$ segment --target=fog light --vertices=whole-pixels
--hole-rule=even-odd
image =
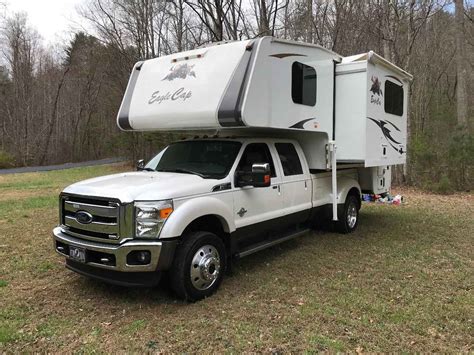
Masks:
[[[137,259],[140,263],[147,264],[150,262],[150,252],[146,251],[141,251],[137,253]]]
[[[150,263],[151,261],[151,255],[150,251],[131,251],[127,256],[127,264],[132,265],[146,265]]]

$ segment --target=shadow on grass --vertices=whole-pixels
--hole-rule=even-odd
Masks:
[[[351,264],[355,266],[361,262],[361,253],[366,253],[365,258],[371,258],[370,254],[377,251],[389,251],[395,243],[403,242],[405,248],[409,248],[411,243],[417,242],[410,233],[399,233],[400,224],[405,224],[417,234],[418,220],[409,210],[377,208],[369,208],[361,213],[360,224],[356,232],[344,235],[330,232],[330,229],[312,231],[300,237],[259,252],[234,262],[232,276],[225,275],[229,282],[224,282],[221,288],[232,287],[246,282],[247,275],[253,273],[259,273],[276,270],[280,272],[286,261],[293,259],[297,263],[299,258],[310,257],[320,258],[320,263],[329,263],[334,262],[335,258],[340,258],[344,264]],[[92,295],[96,298],[106,300],[113,303],[119,303],[124,302],[129,305],[139,305],[145,302],[149,305],[168,304],[180,304],[184,305],[188,303],[177,301],[170,288],[166,273],[158,286],[151,288],[130,288],[112,285],[99,281],[80,276],[69,286],[74,288],[73,293],[78,294]],[[244,296],[248,290],[239,288],[231,290],[233,297]],[[426,243],[431,243],[433,239],[424,237],[423,248],[427,247]],[[305,266],[301,262],[301,267]]]

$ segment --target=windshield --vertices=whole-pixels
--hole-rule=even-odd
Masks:
[[[206,178],[220,179],[226,177],[236,158],[241,146],[241,142],[230,141],[200,140],[195,141],[184,141],[173,143],[167,147],[152,159],[149,162],[145,167],[146,170],[152,170],[166,172],[173,172],[193,174]]]

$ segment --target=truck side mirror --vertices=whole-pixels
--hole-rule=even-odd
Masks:
[[[137,161],[136,166],[137,171],[141,171],[145,167],[145,163],[144,159],[141,159]]]
[[[271,185],[271,175],[270,164],[268,163],[257,163],[252,165],[252,186],[257,187],[267,187]]]

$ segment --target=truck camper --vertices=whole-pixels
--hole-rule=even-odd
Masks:
[[[372,52],[344,57],[316,45],[264,37],[252,40],[217,43],[193,50],[139,62],[134,65],[117,118],[118,127],[125,131],[176,131],[188,133],[190,138],[171,143],[147,163],[139,162],[136,172],[116,174],[79,182],[66,188],[60,195],[60,223],[53,231],[55,250],[66,258],[66,267],[81,274],[121,285],[134,286],[155,286],[164,272],[169,273],[172,287],[179,297],[189,300],[203,299],[216,291],[232,261],[303,234],[318,222],[332,220],[337,231],[349,234],[358,226],[362,192],[382,194],[389,191],[391,166],[405,163],[408,96],[411,75]]]

